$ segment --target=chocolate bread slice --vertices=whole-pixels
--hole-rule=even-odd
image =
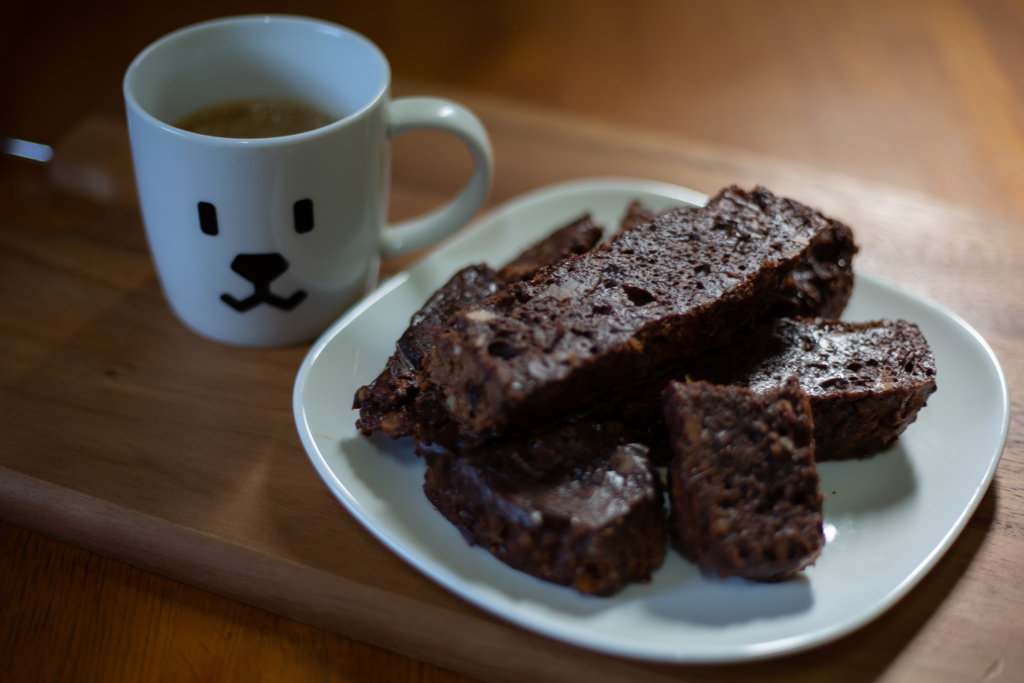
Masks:
[[[766,319],[782,317],[818,317],[838,319],[848,303],[854,284],[853,259],[858,250],[850,227],[834,219],[827,219],[828,227],[819,234],[812,243],[805,257],[793,270],[783,283],[776,301],[764,315]],[[620,224],[620,231],[630,230],[653,221],[656,216],[655,212],[638,201],[633,201]]]
[[[664,502],[659,477],[647,458],[644,446],[626,442],[622,426],[575,421],[546,432],[542,437],[496,440],[475,444],[454,438],[445,445],[418,443],[415,450],[427,460],[424,491],[436,508],[460,530],[469,543],[480,545],[506,564],[539,578],[573,588],[582,593],[603,596],[612,595],[631,582],[646,582],[663,562],[667,546]]]
[[[935,360],[927,341],[917,326],[904,320],[884,320],[856,323],[819,319],[782,319],[757,323],[736,335],[727,345],[685,360],[652,379],[643,390],[625,398],[614,410],[630,427],[635,439],[650,447],[650,456],[657,466],[666,464],[669,455],[664,424],[660,416],[661,392],[669,381],[702,380],[716,384],[744,386],[760,392],[771,391],[792,375],[798,379],[809,398],[814,422],[817,461],[864,458],[892,446],[936,390]]]
[[[747,192],[735,187],[724,190],[703,208],[684,207],[659,216],[653,222],[625,232],[591,252],[554,264],[531,281],[518,283],[457,313],[444,330],[437,331],[435,348],[423,364],[430,380],[444,392],[449,410],[463,428],[476,433],[508,434],[588,410],[620,393],[629,392],[670,361],[720,345],[770,303],[784,278],[805,256],[809,244],[830,224],[824,216],[794,201],[776,197],[763,187]]]
[[[891,446],[913,421],[936,388],[935,358],[921,330],[915,324],[902,320],[883,320],[861,323],[852,323],[820,319],[806,320],[779,319],[770,323],[756,325],[725,348],[704,355],[685,373],[695,379],[746,386],[757,392],[768,392],[781,384],[786,377],[795,376],[809,398],[813,419],[817,461],[867,457]]]
[[[453,313],[469,304],[480,300],[498,291],[504,284],[495,271],[486,265],[478,264],[463,268],[431,296],[421,309],[412,316],[410,324],[397,343],[397,350],[388,360],[383,371],[373,382],[357,389],[352,407],[361,411],[356,426],[365,437],[379,430],[392,439],[414,435],[421,427],[446,423],[448,419],[443,407],[429,403],[417,408],[414,403],[420,392],[419,376],[423,357],[433,349],[432,330],[446,321]]]
[[[432,331],[443,324],[459,309],[493,294],[511,282],[530,278],[544,266],[593,248],[602,238],[602,230],[586,214],[533,245],[497,273],[485,264],[471,265],[461,270],[431,296],[424,305],[411,317],[410,324],[397,343],[397,350],[388,360],[383,371],[373,382],[357,389],[352,407],[361,411],[356,426],[365,437],[378,430],[393,439],[441,429],[449,419],[442,405],[432,399],[422,397],[419,379],[423,359],[433,348]]]
[[[771,391],[758,393],[742,387],[723,387],[701,382],[671,382],[664,394],[665,417],[674,456],[669,466],[670,532],[685,554],[722,577],[737,576],[764,582],[786,579],[815,561],[824,546],[822,500],[815,463],[810,406],[797,381],[791,378]]]
[[[499,271],[499,276],[506,284],[533,278],[540,269],[574,255],[588,252],[600,241],[604,230],[594,223],[590,214],[586,214],[580,218],[566,225],[531,247]]]
[[[651,223],[657,217],[657,213],[639,201],[633,201],[628,206],[625,214],[620,222],[619,232],[626,232]]]

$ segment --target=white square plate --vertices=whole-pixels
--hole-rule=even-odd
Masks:
[[[326,331],[311,349],[297,375],[293,400],[297,428],[314,467],[343,506],[385,545],[424,574],[470,602],[520,626],[578,646],[615,655],[661,662],[718,662],[750,660],[805,649],[842,636],[876,617],[907,593],[954,542],[985,493],[1000,458],[1008,429],[1009,405],[1006,382],[995,355],[981,337],[957,316],[923,299],[859,271],[853,296],[843,318],[854,321],[901,317],[919,324],[936,354],[938,390],[894,448],[864,461],[820,463],[827,544],[818,562],[796,579],[774,585],[708,576],[672,550],[650,584],[633,585],[611,598],[586,597],[511,569],[480,548],[468,546],[456,528],[435,511],[422,492],[424,464],[412,454],[410,441],[360,437],[354,425],[358,413],[350,408],[356,388],[376,378],[412,315],[435,289],[466,264],[484,262],[498,267],[540,238],[588,210],[608,231],[615,229],[630,200],[639,199],[658,211],[683,203],[703,204],[705,196],[683,188],[636,180],[596,179],[565,183],[529,193],[490,212],[460,236],[406,272],[390,279]]]

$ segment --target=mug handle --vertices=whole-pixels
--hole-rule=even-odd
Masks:
[[[392,101],[389,105],[387,135],[390,139],[413,130],[430,129],[453,133],[465,143],[472,155],[473,171],[469,181],[451,201],[431,213],[386,227],[383,231],[381,254],[384,259],[407,253],[439,241],[467,223],[483,205],[489,195],[493,173],[493,154],[488,134],[479,120],[471,111],[458,104],[444,99],[428,97],[408,97]]]

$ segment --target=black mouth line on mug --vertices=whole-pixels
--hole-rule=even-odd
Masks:
[[[270,291],[270,284],[288,269],[288,261],[280,253],[263,253],[261,254],[238,254],[232,262],[231,269],[253,284],[254,290],[250,296],[240,300],[227,293],[221,295],[220,299],[239,312],[246,312],[263,303],[285,311],[292,311],[307,298],[307,291],[298,290],[286,298]]]

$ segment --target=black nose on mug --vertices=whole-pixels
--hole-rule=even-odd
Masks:
[[[270,292],[270,283],[288,270],[288,261],[280,253],[262,253],[260,254],[238,254],[231,263],[232,270],[253,284],[255,292],[247,298],[240,300],[226,293],[220,296],[223,301],[239,312],[245,312],[262,303],[287,311],[293,310],[306,298],[307,293],[301,289],[286,298]]]
[[[279,253],[264,253],[262,254],[240,254],[236,256],[231,265],[231,269],[246,279],[256,284],[271,282],[285,272],[288,268],[288,264],[285,258]]]

